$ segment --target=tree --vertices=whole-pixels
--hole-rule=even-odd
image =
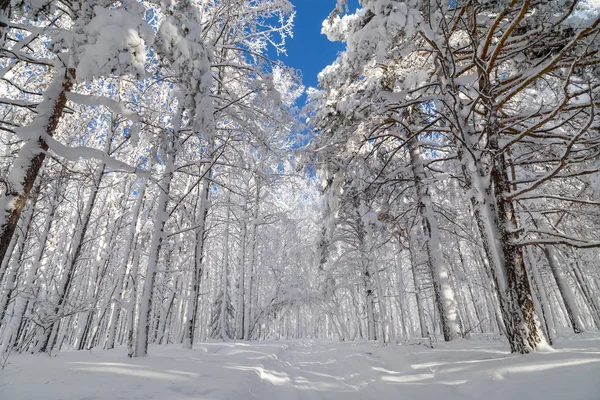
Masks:
[[[589,74],[595,68],[596,34],[599,21],[595,14],[579,26],[571,16],[578,11],[579,2],[564,4],[539,4],[526,1],[479,3],[470,1],[457,3],[407,2],[365,2],[362,10],[354,16],[340,18],[334,13],[324,29],[331,38],[346,41],[349,50],[321,74],[323,110],[317,119],[323,128],[332,130],[331,119],[350,118],[365,126],[350,136],[355,142],[370,140],[378,146],[391,145],[399,152],[414,137],[426,134],[447,146],[452,146],[458,156],[492,274],[498,291],[506,332],[513,351],[527,353],[542,345],[544,340],[534,308],[522,248],[541,243],[564,243],[577,247],[598,246],[593,240],[523,227],[520,197],[533,192],[544,198],[539,189],[550,183],[592,173],[587,161],[597,152],[593,94],[595,86]],[[539,157],[530,150],[538,143],[552,153]],[[531,175],[526,179],[519,179],[517,167]],[[535,94],[544,91],[544,101]],[[526,107],[533,102],[538,110]],[[377,29],[387,25],[386,33]],[[573,127],[568,133],[565,124]],[[336,128],[343,135],[348,131]]]

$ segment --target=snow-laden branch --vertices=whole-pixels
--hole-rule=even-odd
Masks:
[[[128,108],[122,103],[104,96],[96,95],[87,95],[70,92],[66,93],[67,99],[77,104],[88,106],[104,106],[113,112],[121,115],[134,122],[137,122],[141,120],[141,116]]]
[[[130,165],[111,156],[107,153],[101,150],[89,147],[82,146],[72,147],[65,145],[48,135],[44,134],[42,137],[52,151],[58,155],[70,161],[76,162],[82,159],[94,159],[100,161],[110,168],[122,170],[126,172],[135,174],[141,177],[145,177],[150,178],[151,176],[149,172],[140,168]]]

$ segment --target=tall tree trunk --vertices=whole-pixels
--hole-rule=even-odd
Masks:
[[[105,345],[106,350],[114,348],[117,328],[121,306],[120,302],[124,300],[123,295],[128,269],[129,260],[131,256],[133,246],[136,235],[139,231],[139,217],[144,198],[147,185],[148,179],[144,178],[137,192],[137,198],[133,207],[131,221],[125,239],[125,246],[123,252],[123,257],[117,269],[118,276],[116,286],[116,290],[112,304],[109,318],[107,335]]]
[[[200,205],[198,211],[198,215],[197,228],[195,234],[194,263],[190,293],[187,305],[186,319],[184,326],[183,348],[191,349],[194,343],[195,331],[197,322],[200,288],[202,281],[204,257],[204,250],[206,230],[206,222],[209,206],[209,195],[210,183],[208,179],[203,179],[200,190]]]
[[[63,67],[57,69],[53,82],[46,91],[41,104],[37,107],[38,113],[35,118],[29,126],[19,131],[19,137],[26,142],[19,151],[5,182],[6,187],[4,196],[0,196],[0,260],[4,260],[19,219],[31,190],[45,159],[48,148],[44,135],[52,137],[59,123],[67,101],[66,93],[72,89],[75,71]],[[0,270],[0,275],[4,274]]]
[[[410,241],[408,251],[409,251],[414,290],[415,292],[415,298],[417,309],[417,314],[419,322],[420,332],[422,338],[429,336],[429,332],[427,326],[424,313],[423,299],[422,297],[421,286],[418,275],[417,270],[418,267],[417,262],[412,245],[412,240]]]
[[[260,198],[260,181],[258,177],[256,177],[254,207],[254,212],[250,228],[251,236],[249,245],[250,249],[248,270],[249,279],[247,293],[247,299],[249,299],[249,303],[244,310],[244,340],[250,340],[251,320],[253,318],[252,311],[253,310],[252,303],[255,280],[254,273],[254,267],[256,255],[257,237],[257,231],[259,214]]]
[[[159,192],[154,228],[149,252],[149,256],[143,288],[138,321],[136,342],[134,356],[139,357],[147,355],[148,344],[156,275],[160,252],[164,236],[164,228],[168,218],[167,209],[169,198],[170,188],[174,170],[174,146],[173,142],[176,138],[172,137],[169,143],[164,143],[163,148],[163,153],[165,161],[165,169],[158,188]]]
[[[220,335],[221,339],[226,341],[230,339],[229,330],[229,297],[228,293],[229,265],[229,255],[230,217],[231,207],[230,200],[231,192],[228,191],[226,202],[227,204],[227,210],[225,220],[223,251],[222,273],[221,280],[221,297],[219,317]]]
[[[507,305],[508,313],[504,321],[510,346],[512,352],[529,353],[536,350],[538,346],[546,343],[545,339],[536,314],[524,261],[522,249],[513,243],[513,232],[517,230],[516,216],[512,202],[505,198],[505,193],[510,192],[510,187],[504,154],[499,152],[497,133],[497,128],[492,124],[489,136],[492,150],[496,150],[491,175],[491,182],[493,186],[496,203],[497,216],[495,220],[499,237],[500,249],[503,255],[503,269],[506,285],[505,290],[500,293],[501,300]]]
[[[244,335],[244,327],[245,305],[244,301],[245,297],[246,253],[248,229],[247,228],[248,206],[248,202],[246,198],[244,208],[244,213],[240,222],[242,226],[241,227],[240,241],[241,241],[239,272],[239,284],[237,290],[237,307],[235,321],[235,339],[243,339]]]
[[[491,151],[497,151],[492,161],[489,185],[483,184],[486,181],[482,159],[473,160],[459,144],[459,154],[467,188],[472,194],[470,198],[475,218],[486,254],[493,285],[497,291],[503,324],[512,352],[529,353],[545,341],[536,315],[522,252],[520,248],[512,243],[512,231],[516,226],[516,219],[512,203],[504,197],[504,191],[509,192],[510,188],[504,156],[499,152],[496,131],[492,125],[486,129],[490,141]],[[473,134],[464,138],[468,146],[476,149],[476,135]]]
[[[395,260],[397,283],[396,281],[400,319],[403,335],[403,339],[406,340],[414,334],[412,324],[410,321],[410,317],[407,315],[408,311],[406,292],[406,286],[405,286],[402,268],[402,262],[401,253],[402,249],[400,244],[398,244],[398,251],[395,256]]]
[[[566,312],[574,333],[578,334],[584,331],[583,321],[580,315],[578,306],[575,302],[574,294],[563,269],[558,263],[555,250],[550,246],[544,246],[543,249],[544,253],[553,276],[557,284],[558,289],[565,306]]]
[[[544,331],[549,343],[551,345],[555,337],[554,321],[552,319],[552,314],[550,310],[551,307],[549,303],[543,281],[542,281],[536,264],[532,249],[527,250],[529,261],[528,265],[530,266],[529,271],[533,290],[537,298],[541,312]]]
[[[436,305],[440,320],[445,341],[449,341],[458,336],[460,332],[455,296],[450,282],[448,268],[443,265],[443,258],[439,231],[431,200],[422,156],[417,137],[412,137],[408,142],[412,171],[419,204],[419,211],[421,215],[426,243],[427,259],[432,278]]]
[[[137,304],[138,290],[140,282],[140,279],[138,275],[141,251],[139,240],[139,235],[135,235],[137,236],[134,242],[136,245],[133,252],[132,266],[129,279],[130,294],[129,295],[129,306],[127,311],[126,326],[126,333],[127,353],[129,358],[133,357],[135,352],[135,317],[137,313]]]

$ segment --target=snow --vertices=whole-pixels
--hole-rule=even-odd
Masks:
[[[77,60],[77,76],[80,81],[90,81],[95,77],[104,76],[111,73],[124,74],[132,74],[138,77],[143,77],[145,73],[146,49],[153,39],[153,33],[151,27],[141,18],[145,9],[138,4],[133,13],[119,8],[96,6],[93,9],[95,16],[82,27],[82,37],[86,40],[78,46],[74,46]],[[129,2],[127,6],[132,7],[133,3]]]
[[[419,344],[383,346],[379,344],[360,342],[332,342],[312,340],[268,342],[207,343],[195,346],[195,350],[185,350],[177,346],[150,346],[150,357],[128,359],[123,348],[106,351],[63,352],[54,357],[43,355],[13,355],[0,375],[0,393],[4,399],[86,399],[90,400],[115,399],[345,399],[443,399],[447,400],[486,399],[598,400],[600,391],[600,335],[585,334],[578,339],[559,342],[555,352],[522,356],[509,354],[501,341],[460,340],[437,345],[434,350]]]

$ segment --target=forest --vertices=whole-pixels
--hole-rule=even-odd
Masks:
[[[600,28],[600,0],[361,0],[356,10],[345,0],[331,1],[331,13],[322,23],[322,34],[345,48],[318,76],[318,87],[306,87],[301,72],[285,64],[286,41],[294,35],[295,8],[302,0],[0,0],[0,367],[9,369],[13,358],[78,350],[117,352],[128,359],[160,354],[162,346],[193,350],[219,343],[303,343],[308,340],[433,348],[459,343],[499,342],[501,351],[518,354],[545,353],[566,338],[589,338],[600,330]]]

